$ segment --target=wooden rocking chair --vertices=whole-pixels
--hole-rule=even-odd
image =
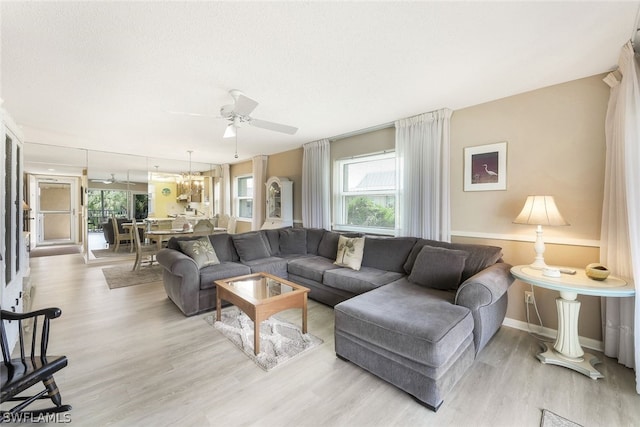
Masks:
[[[0,423],[8,417],[12,420],[28,420],[41,415],[65,412],[71,410],[71,405],[62,405],[61,395],[52,375],[68,365],[66,356],[46,356],[49,336],[50,320],[58,317],[62,314],[60,308],[48,308],[28,313],[17,313],[0,310],[0,327],[3,362],[0,366],[1,385],[0,404],[11,401],[18,401],[22,402],[7,411],[0,411]],[[12,359],[10,353],[5,328],[5,322],[18,321],[20,357]],[[22,409],[39,399],[51,399],[55,406],[49,408],[26,411]],[[17,396],[38,383],[43,383],[44,389],[31,396]],[[30,332],[25,336],[23,325],[24,320],[31,322],[29,328]],[[42,325],[38,334],[38,325],[40,318]]]

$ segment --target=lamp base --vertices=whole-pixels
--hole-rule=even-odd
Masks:
[[[531,268],[537,270],[543,270],[547,268],[548,268],[548,266],[544,261],[544,259],[540,259],[536,258],[536,259],[533,263],[528,266]]]
[[[534,262],[529,266],[534,269],[541,270],[548,267],[544,260],[545,245],[542,236],[543,232],[541,224],[536,227],[536,240],[534,246],[535,251],[536,255]]]

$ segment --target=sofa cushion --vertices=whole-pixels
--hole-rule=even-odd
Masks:
[[[404,265],[405,273],[410,274],[416,259],[422,247],[426,245],[434,247],[440,247],[457,250],[462,250],[468,253],[461,279],[462,282],[491,265],[495,264],[502,256],[502,248],[498,247],[485,245],[467,244],[451,243],[425,239],[419,239],[411,251]]]
[[[247,266],[239,263],[231,262],[223,262],[217,265],[205,267],[200,270],[200,289],[208,289],[215,288],[215,281],[223,279],[251,274],[251,269]]]
[[[343,268],[325,271],[322,282],[324,284],[331,287],[348,291],[354,293],[363,293],[395,281],[402,277],[403,273],[391,272],[377,269],[370,267],[362,267],[359,271]]]
[[[474,323],[470,309],[452,304],[453,293],[421,287],[410,283],[404,278],[393,283],[354,297],[335,306],[335,328],[342,333],[356,337],[363,341],[431,367],[439,367],[447,363],[460,347],[472,339]]]
[[[324,273],[329,270],[342,268],[333,263],[333,261],[321,256],[308,256],[289,260],[288,265],[288,273],[306,278],[322,284]]]
[[[261,258],[245,262],[243,263],[251,269],[251,273],[255,273],[262,272],[271,274],[285,279],[288,277],[287,266],[287,260],[277,257],[269,257],[265,258]]]
[[[336,232],[330,231],[325,232],[318,245],[317,254],[326,258],[334,260],[337,252],[338,241],[340,236],[340,234]]]
[[[199,269],[207,266],[221,264],[212,245],[208,237],[207,236],[203,236],[198,239],[186,241],[178,241],[181,251],[193,259],[196,263]]]
[[[347,267],[356,270],[360,270],[363,256],[365,237],[350,237],[340,236],[339,238],[338,249],[335,264],[343,267]]]
[[[262,233],[258,232],[249,232],[245,233],[232,235],[233,242],[240,259],[243,263],[262,258],[267,258],[271,256],[268,244],[265,240]]]
[[[263,235],[267,242],[270,250],[270,254],[273,256],[278,256],[281,254],[280,249],[280,244],[279,229],[266,229],[268,230],[263,230],[259,231],[264,234]]]
[[[227,233],[218,233],[209,235],[209,238],[216,253],[221,262],[235,262],[239,261],[239,257],[235,248],[231,235]]]
[[[307,252],[307,230],[303,228],[287,228],[285,229],[278,229],[279,235],[280,254],[285,255],[292,255],[296,254],[305,255]]]
[[[365,237],[364,253],[362,261],[362,265],[376,268],[383,270],[404,273],[404,264],[417,239],[412,237],[400,237],[386,238],[370,237]]]
[[[456,290],[461,282],[461,278],[468,252],[457,250],[428,246],[424,245],[420,251],[409,276],[409,281],[419,285],[431,288],[445,290]]]
[[[316,255],[318,254],[318,249],[320,242],[326,231],[326,230],[322,229],[312,228],[308,228],[306,233],[307,243],[307,254]]]

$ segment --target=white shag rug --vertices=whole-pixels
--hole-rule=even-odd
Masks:
[[[548,410],[544,409],[543,408],[543,412],[540,427],[582,427],[581,425],[569,420],[554,413]]]
[[[260,351],[259,355],[254,355],[254,322],[238,308],[232,306],[222,310],[221,321],[215,321],[215,313],[206,315],[203,319],[217,329],[239,348],[260,367],[268,371],[323,343],[321,339],[309,333],[302,334],[300,327],[273,317],[262,322],[260,326]]]

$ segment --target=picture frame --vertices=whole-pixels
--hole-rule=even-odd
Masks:
[[[464,152],[464,191],[487,191],[506,190],[507,186],[507,142],[496,143],[470,147],[465,147]]]

